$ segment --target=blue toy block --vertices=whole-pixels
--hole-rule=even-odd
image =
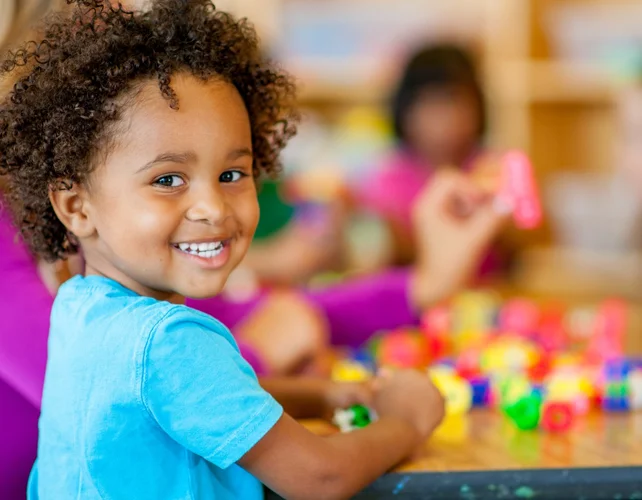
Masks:
[[[376,361],[372,353],[366,349],[359,349],[352,354],[351,358],[355,361],[363,365],[367,369],[372,372],[376,372]]]
[[[611,398],[605,397],[602,402],[602,408],[606,411],[618,412],[629,411],[630,409],[628,398]]]
[[[612,360],[606,362],[604,367],[604,371],[605,377],[607,381],[617,381],[625,379],[628,375],[631,370],[631,364],[629,360],[622,358],[618,359]]]
[[[490,396],[490,380],[485,377],[480,377],[482,378],[477,378],[470,381],[473,396],[472,401],[473,406],[479,407],[483,407],[488,405]]]
[[[544,385],[540,384],[535,384],[537,385],[533,385],[531,391],[531,395],[535,396],[536,397],[541,401],[543,401],[545,393],[545,389]]]

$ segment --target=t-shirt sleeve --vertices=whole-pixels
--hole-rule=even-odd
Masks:
[[[240,459],[273,427],[282,414],[282,407],[265,391],[261,388],[253,371],[232,343],[231,337],[223,326],[186,311],[171,312],[156,326],[150,335],[144,353],[142,367],[142,399],[148,410],[163,430],[174,440],[189,450],[221,468],[226,468]]]

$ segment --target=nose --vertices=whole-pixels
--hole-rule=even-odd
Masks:
[[[202,186],[197,189],[192,189],[192,201],[186,213],[186,218],[193,222],[199,222],[214,225],[222,224],[229,215],[228,205],[223,192],[218,184],[211,186]]]

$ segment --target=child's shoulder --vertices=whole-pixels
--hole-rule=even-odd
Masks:
[[[68,311],[89,312],[93,318],[108,315],[113,315],[117,312],[119,316],[146,314],[163,315],[174,306],[167,302],[159,301],[151,297],[142,296],[109,278],[94,275],[88,276],[77,275],[65,282],[59,289],[54,302],[54,310],[61,309]]]
[[[66,318],[66,323],[78,321],[84,326],[101,327],[122,327],[126,325],[128,331],[133,330],[144,336],[151,334],[156,330],[183,324],[194,324],[203,329],[225,335],[229,333],[226,327],[213,317],[184,305],[175,304],[140,295],[111,279],[99,276],[75,276],[61,286],[55,299],[52,320],[57,316]]]

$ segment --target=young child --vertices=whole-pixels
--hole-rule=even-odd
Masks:
[[[378,215],[388,222],[396,244],[397,261],[402,262],[411,260],[418,254],[413,235],[411,214],[414,201],[431,182],[436,173],[443,168],[451,168],[470,173],[483,158],[482,143],[486,128],[486,103],[473,60],[469,54],[460,47],[448,44],[437,44],[423,47],[409,58],[391,102],[393,128],[398,144],[397,148],[377,166],[370,177],[355,187],[356,200],[365,209]],[[489,270],[494,267],[489,259],[484,266]]]
[[[430,434],[443,416],[443,400],[426,376],[406,370],[377,380],[366,398],[381,418],[367,428],[350,434],[319,437],[307,431],[289,416],[277,400],[296,411],[311,391],[298,381],[266,381],[263,389],[226,328],[211,317],[182,305],[185,297],[203,298],[217,294],[248,248],[258,219],[254,176],[277,168],[279,151],[294,132],[293,87],[288,77],[261,57],[253,29],[201,0],[157,0],[147,12],[131,13],[98,0],[81,0],[73,17],[55,16],[46,23],[42,42],[27,44],[2,65],[6,73],[20,67],[19,79],[9,99],[0,103],[0,173],[9,176],[9,199],[23,235],[35,253],[51,260],[83,250],[86,275],[73,278],[60,287],[52,310],[47,367],[41,414],[38,460],[32,472],[29,498],[261,498],[261,481],[284,497],[348,497],[394,465]],[[350,394],[336,398],[350,404]]]

